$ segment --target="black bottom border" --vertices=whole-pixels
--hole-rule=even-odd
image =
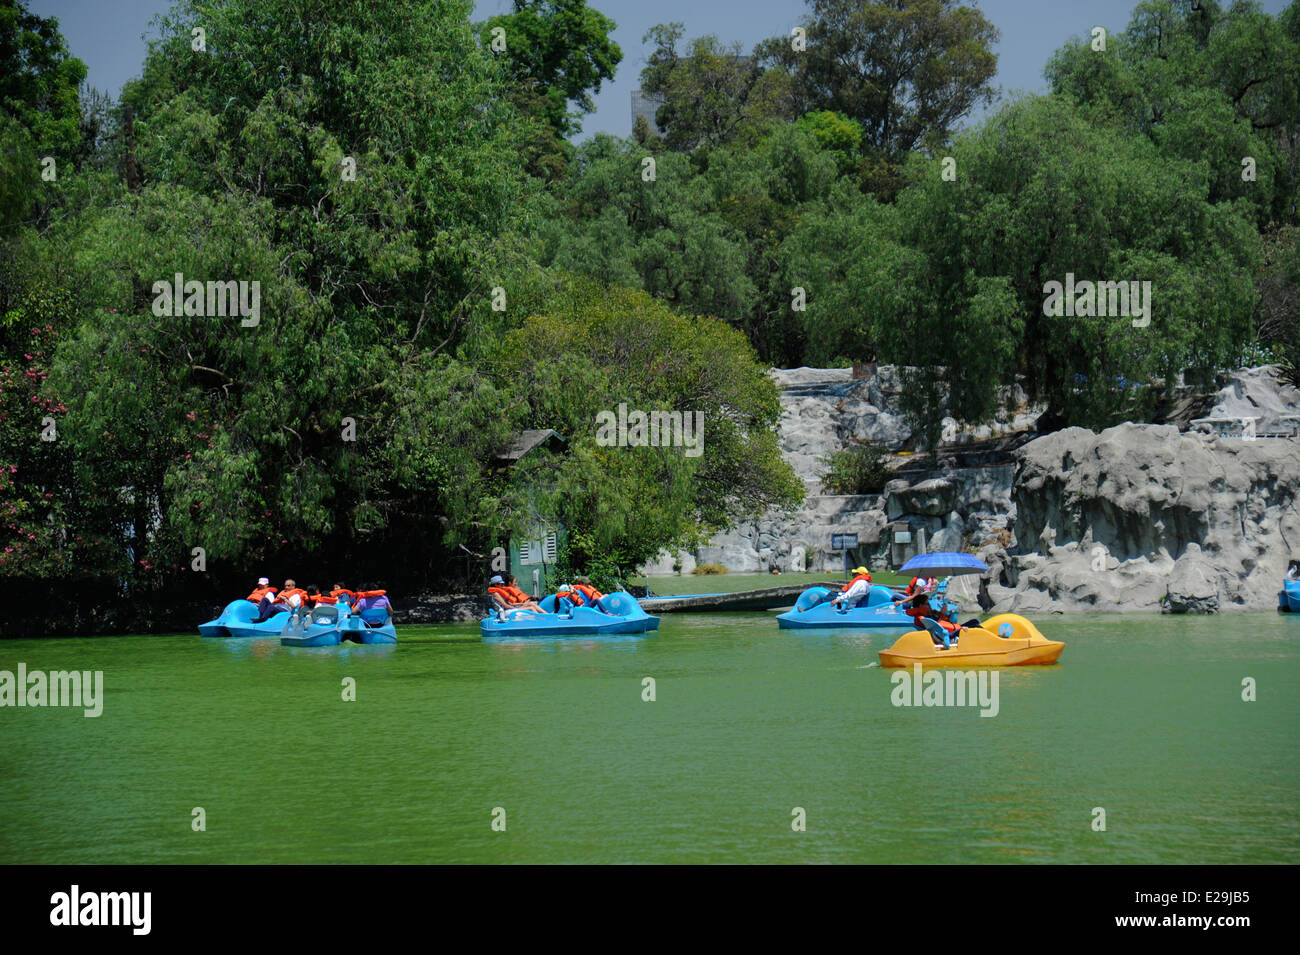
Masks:
[[[519,872],[517,867],[363,866],[15,866],[0,868],[7,887],[0,896],[6,938],[76,936],[80,944],[189,940],[210,941],[281,938],[337,944],[350,938],[375,942],[377,932],[426,933],[480,925],[499,943],[502,928],[535,942],[563,931],[567,918],[584,922],[578,934],[588,934],[593,914],[601,924],[624,925],[633,936],[695,925],[705,934],[766,935],[786,920],[793,931],[835,930],[834,922],[858,923],[859,930],[938,940],[1040,931],[1062,939],[1098,936],[1213,940],[1218,945],[1262,929],[1278,932],[1288,925],[1281,908],[1287,866],[885,866],[819,867],[795,873],[788,867],[728,866],[724,884],[714,871],[690,871],[680,867],[621,867],[595,881],[588,874]],[[83,914],[98,914],[101,893],[148,893],[149,926],[54,924],[70,920],[73,886]],[[144,894],[131,898],[136,921],[143,921]],[[106,905],[124,912],[122,896],[114,896]]]

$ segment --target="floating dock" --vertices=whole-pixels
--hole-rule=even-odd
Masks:
[[[809,587],[820,586],[838,590],[843,583],[803,583],[776,587],[730,593],[655,596],[638,599],[640,606],[649,613],[657,614],[676,612],[714,612],[768,610],[792,607],[801,593]]]

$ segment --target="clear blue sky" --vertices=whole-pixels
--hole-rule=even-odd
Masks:
[[[788,34],[807,9],[802,0],[588,0],[589,5],[611,17],[618,25],[613,36],[625,55],[613,82],[605,84],[596,98],[596,112],[584,118],[583,136],[602,131],[621,136],[631,134],[630,93],[639,87],[638,77],[647,53],[641,38],[653,24],[682,21],[688,37],[715,33],[726,42],[739,41],[747,51],[762,38]],[[967,0],[981,9],[1000,31],[997,84],[1004,92],[1045,90],[1042,71],[1050,54],[1072,36],[1085,36],[1095,24],[1116,31],[1124,27],[1137,0]],[[89,65],[88,83],[116,96],[125,81],[139,74],[145,51],[143,37],[153,16],[171,6],[168,0],[30,0],[29,7],[41,16],[56,16],[73,54]],[[513,10],[512,0],[477,0],[476,19]],[[1286,0],[1263,0],[1263,7],[1275,15],[1286,7]]]

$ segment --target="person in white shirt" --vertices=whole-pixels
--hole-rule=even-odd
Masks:
[[[838,611],[843,612],[865,603],[869,595],[871,587],[871,575],[866,567],[857,567],[852,570],[854,577],[842,587],[842,592],[834,597],[832,601]]]

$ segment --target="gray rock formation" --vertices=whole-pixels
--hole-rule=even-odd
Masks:
[[[820,493],[828,457],[855,441],[873,441],[897,448],[913,437],[901,408],[902,385],[900,372],[892,366],[866,367],[856,379],[852,368],[771,370],[771,374],[781,391],[780,439],[783,453],[807,488],[805,504],[794,513],[765,515],[759,520],[717,536],[696,554],[663,554],[642,570],[652,576],[672,573],[675,561],[686,574],[699,562],[724,564],[732,572],[765,572],[774,566],[783,571],[841,569],[843,556],[830,550],[831,533],[858,533],[862,560],[882,557],[888,544],[882,536],[887,521],[901,517],[928,534],[931,550],[950,543],[955,550],[972,533],[982,539],[999,527],[1005,527],[1010,506],[1010,468],[991,480],[988,469],[975,469],[972,474],[940,475],[932,488],[902,482],[908,501],[887,512],[878,496],[850,497]],[[956,446],[1032,427],[1038,412],[1027,408],[1023,392],[1017,387],[1002,390],[1007,411],[997,423],[962,430],[954,419],[944,418],[944,441]],[[926,509],[913,514],[909,509],[914,503]],[[972,522],[969,507],[977,512]]]
[[[1300,414],[1300,390],[1282,380],[1278,366],[1264,366],[1256,368],[1241,369],[1234,374],[1231,382],[1216,394],[1214,404],[1205,417],[1212,419],[1218,418],[1255,419],[1255,429],[1257,434],[1294,433],[1297,419]]]
[[[1189,542],[1183,554],[1176,562],[1168,581],[1164,609],[1172,613],[1216,613],[1219,609],[1220,571],[1202,555],[1199,545]]]
[[[1124,424],[1097,434],[1077,427],[1038,438],[1018,450],[1016,464],[936,470],[899,476],[881,496],[845,497],[819,494],[826,458],[855,438],[881,441],[895,446],[911,437],[900,406],[901,380],[895,368],[882,367],[856,379],[850,369],[797,369],[771,372],[782,389],[781,445],[809,491],[804,506],[793,514],[772,514],[716,537],[698,552],[701,561],[723,564],[735,572],[839,570],[843,555],[830,550],[831,533],[857,533],[862,547],[854,557],[874,566],[895,566],[901,551],[891,544],[891,528],[904,527],[925,535],[928,550],[976,550],[993,571],[979,593],[984,608],[1030,614],[1067,610],[1201,612],[1272,609],[1288,561],[1300,557],[1300,440],[1222,438],[1167,426]],[[1241,370],[1216,398],[1210,416],[1260,418],[1259,434],[1285,429],[1286,416],[1300,412],[1300,392],[1282,383],[1273,368]],[[1029,427],[1036,416],[1010,388],[1003,397],[1010,412],[996,425],[959,432],[945,419],[946,436],[956,443]],[[670,573],[674,557],[666,554],[646,572]],[[682,554],[683,573],[694,567],[695,555]]]
[[[1156,610],[1201,612],[1226,609],[1268,610],[1275,606],[1275,596],[1293,550],[1300,549],[1300,442],[1292,440],[1231,440],[1154,425],[1123,424],[1098,433],[1075,427],[1040,438],[1021,448],[1012,494],[1016,509],[1014,549],[1005,554],[992,547],[987,554],[1001,565],[1000,580],[986,588],[994,609],[1021,612],[1068,610]]]
[[[862,546],[874,547],[880,540],[886,520],[881,497],[877,495],[853,496],[819,495],[807,499],[804,506],[794,512],[769,514],[757,523],[745,524],[716,536],[698,551],[698,562],[723,564],[730,572],[745,573],[767,572],[774,567],[784,572],[821,571],[833,572],[843,569],[842,553],[830,551],[831,535],[835,533],[856,533]],[[674,556],[665,554],[646,571],[670,569]],[[697,563],[696,555],[681,554],[682,573],[689,573]]]

